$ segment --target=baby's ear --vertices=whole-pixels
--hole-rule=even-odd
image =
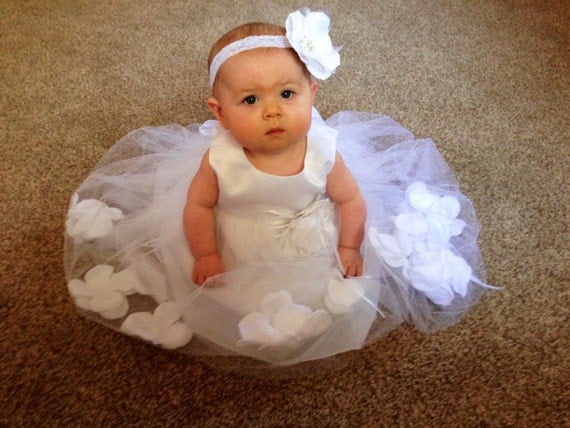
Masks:
[[[310,85],[310,91],[313,102],[314,102],[315,98],[318,88],[318,83],[314,80],[312,78]]]
[[[214,97],[210,97],[207,101],[207,105],[210,111],[211,111],[222,127],[227,128],[225,121],[224,116],[222,112],[222,108],[218,100]]]

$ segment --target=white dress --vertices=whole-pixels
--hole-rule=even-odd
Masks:
[[[385,335],[404,322],[411,322],[424,332],[436,330],[457,322],[489,286],[483,284],[484,268],[476,242],[478,226],[471,202],[460,193],[453,175],[431,140],[415,140],[411,133],[386,116],[342,111],[324,122],[314,109],[303,171],[291,177],[272,176],[254,168],[232,136],[214,121],[187,126],[173,125],[135,130],[113,146],[73,196],[66,224],[66,271],[69,292],[82,313],[109,326],[162,347],[195,354],[241,355],[272,365],[287,365],[326,357],[359,348]],[[189,185],[207,148],[220,190],[216,211],[217,241],[227,271],[199,287],[190,282],[193,260],[182,229],[182,214]],[[363,277],[343,279],[336,250],[338,240],[335,207],[326,196],[326,179],[338,150],[357,181],[367,204],[366,235],[361,248],[365,271]]]

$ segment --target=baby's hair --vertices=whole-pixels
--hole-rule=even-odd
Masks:
[[[215,57],[223,48],[236,41],[251,36],[263,36],[267,35],[272,36],[285,36],[286,32],[285,28],[281,26],[262,22],[252,22],[236,27],[223,35],[215,42],[210,52],[208,59],[208,71],[210,71],[211,64]],[[310,74],[305,65],[299,58],[296,53],[295,56],[305,71],[308,78],[311,79]],[[217,78],[213,85],[213,91],[216,92],[216,88]]]

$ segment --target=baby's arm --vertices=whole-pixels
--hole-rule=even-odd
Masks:
[[[366,216],[366,209],[364,201],[356,181],[344,163],[340,155],[337,153],[334,166],[327,178],[327,192],[331,200],[337,204],[340,224],[338,250],[345,277],[362,275],[363,267],[363,262],[359,251],[364,235],[364,228]]]
[[[191,184],[189,190],[183,216],[184,233],[195,260],[192,281],[200,286],[206,279],[224,271],[222,260],[218,250],[216,241],[214,208],[218,197],[218,189],[217,178],[209,163],[209,152],[206,152],[202,160],[200,167]]]

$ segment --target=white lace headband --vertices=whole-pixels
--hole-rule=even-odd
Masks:
[[[232,42],[219,51],[211,62],[209,76],[211,86],[213,86],[216,76],[221,65],[228,59],[233,56],[245,51],[257,48],[289,48],[291,46],[285,36],[278,36],[261,35],[257,36],[251,36]]]
[[[292,12],[286,19],[286,36],[263,35],[251,36],[232,42],[219,51],[211,62],[209,76],[210,84],[212,88],[218,72],[223,63],[231,57],[245,51],[263,47],[270,48],[293,48],[304,63],[311,74],[315,77],[322,80],[327,79],[336,69],[340,63],[339,48],[333,47],[329,34],[330,19],[324,12],[311,12],[307,9]]]

